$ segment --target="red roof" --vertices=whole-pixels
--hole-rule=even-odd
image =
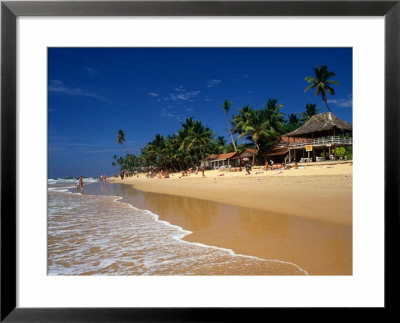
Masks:
[[[237,152],[231,152],[229,153],[221,154],[217,155],[217,156],[216,160],[229,159],[235,155],[236,155]]]
[[[219,156],[216,154],[212,154],[212,155],[205,157],[204,160],[214,160]]]
[[[237,152],[229,152],[231,153],[219,154],[213,154],[204,158],[204,160],[223,160],[232,158],[233,156],[237,154]]]
[[[257,155],[258,151],[257,149],[253,148],[245,148],[244,150],[256,155]]]

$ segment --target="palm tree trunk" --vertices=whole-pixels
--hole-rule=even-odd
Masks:
[[[256,154],[253,154],[252,163],[253,167],[255,164],[255,158]],[[257,151],[258,152],[259,151],[259,147],[256,141],[255,143]]]
[[[232,143],[234,147],[235,152],[237,152],[237,150],[232,134],[229,126],[229,122],[228,113],[226,112],[227,128],[232,141]]]
[[[199,150],[201,159],[199,160],[202,160],[204,158],[201,148],[200,144],[199,146]]]
[[[324,101],[329,112],[332,112],[327,102],[327,100],[324,100]]]
[[[173,169],[177,172],[178,172],[178,171],[175,166],[173,162],[172,163],[172,159],[170,159],[170,164]]]

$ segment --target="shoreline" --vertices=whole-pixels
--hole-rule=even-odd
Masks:
[[[147,178],[144,174],[122,179],[113,177],[108,179],[109,182],[128,184],[141,191],[180,196],[194,198],[270,212],[275,214],[290,215],[309,219],[325,221],[346,225],[352,225],[352,165],[348,163],[341,164],[309,166],[303,169],[264,171],[254,168],[251,175],[245,175],[245,172],[223,172],[215,170],[205,172],[206,177],[202,178],[201,172],[182,178],[179,173],[170,174],[170,179]]]
[[[237,255],[250,256],[266,260],[275,260],[295,264],[311,275],[352,275],[352,168],[348,163],[343,165],[308,167],[296,170],[262,172],[258,169],[253,169],[252,175],[236,172],[206,171],[206,178],[202,178],[201,173],[183,177],[176,173],[166,179],[148,178],[143,174],[123,179],[108,178],[108,182],[120,184],[117,186],[109,185],[108,194],[122,197],[121,202],[129,204],[157,215],[159,220],[192,232],[180,239],[184,241],[231,250]]]

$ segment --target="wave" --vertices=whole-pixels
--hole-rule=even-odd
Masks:
[[[75,184],[78,179],[79,178],[75,178],[69,179],[61,178],[53,179],[51,178],[47,180],[49,185],[64,184]],[[89,177],[91,178],[83,178],[83,183],[94,183],[99,181],[99,179],[97,178],[93,178]]]
[[[295,264],[279,260],[263,259],[257,257],[237,254],[232,250],[183,240],[184,237],[192,233],[179,226],[160,220],[158,215],[148,210],[139,209],[129,203],[122,202],[122,197],[118,196],[90,195],[82,195],[58,189],[50,191],[58,196],[49,197],[49,217],[48,222],[49,260],[48,275],[55,275],[169,275],[309,275],[306,271]]]

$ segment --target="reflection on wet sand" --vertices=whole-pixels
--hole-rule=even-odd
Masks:
[[[279,214],[270,214],[264,211],[227,205],[219,203],[185,197],[138,191],[129,185],[117,184],[108,184],[107,191],[101,189],[101,194],[108,194],[122,196],[122,201],[129,203],[140,209],[145,209],[159,215],[160,219],[181,227],[194,233],[186,236],[184,240],[230,249],[239,254],[254,256],[264,259],[276,259],[296,264],[312,275],[352,275],[352,226]],[[86,188],[85,194],[99,194],[99,186],[91,185]]]

